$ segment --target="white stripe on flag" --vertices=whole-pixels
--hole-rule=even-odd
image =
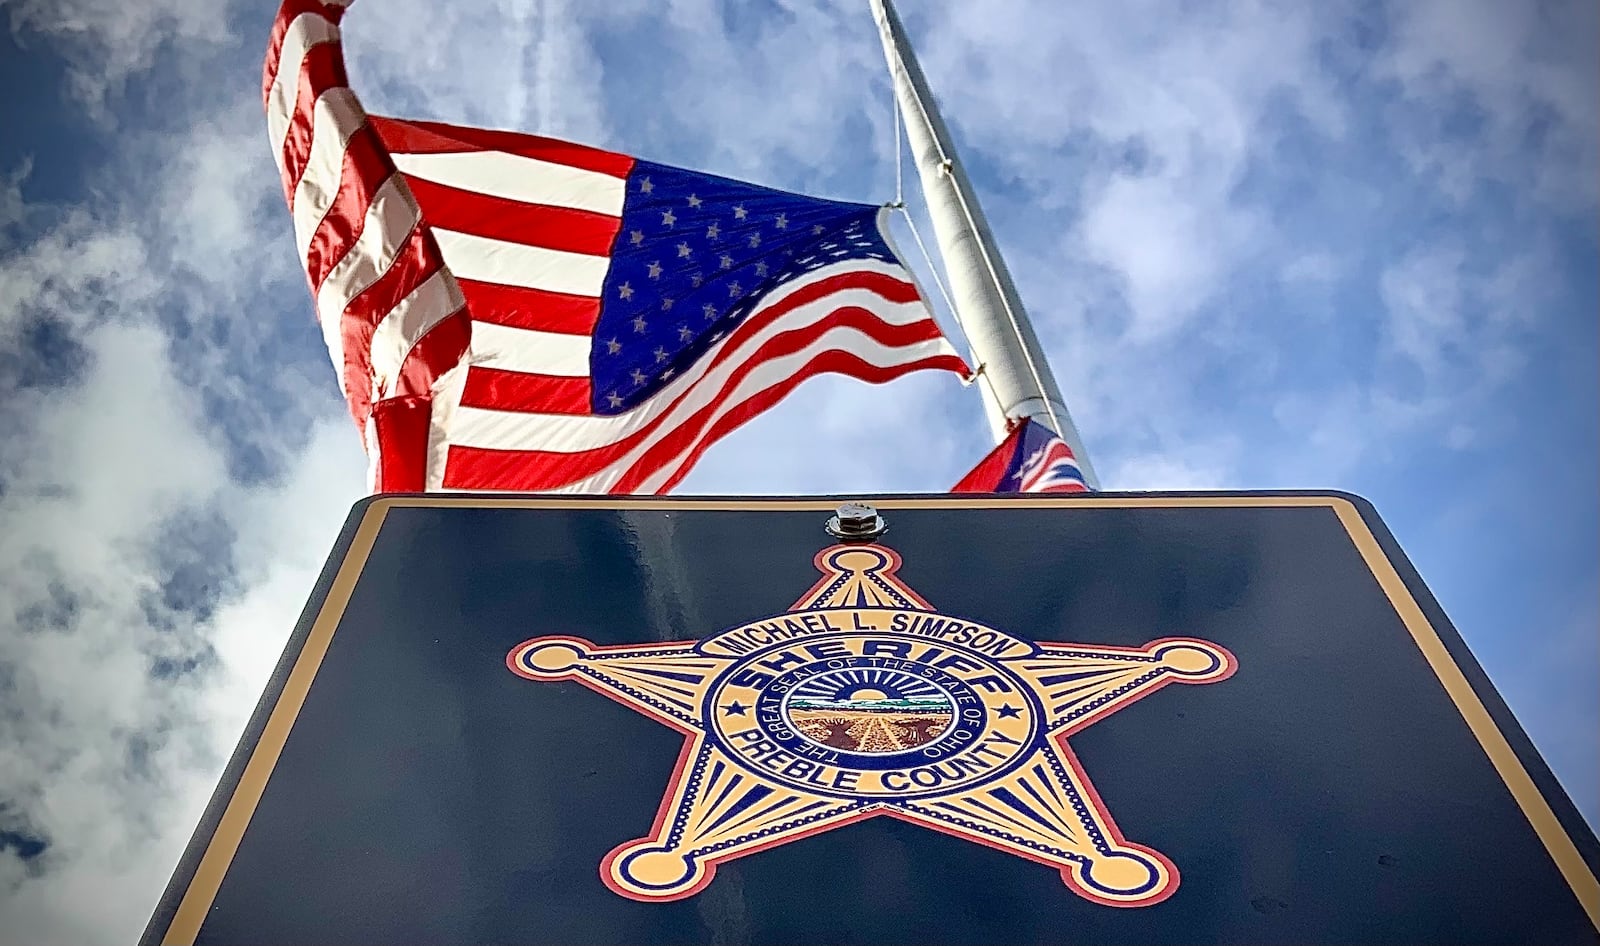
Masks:
[[[340,188],[344,158],[349,140],[365,121],[365,114],[353,92],[345,86],[327,90],[318,98],[314,107],[313,136],[309,158],[296,188],[292,209],[299,259],[306,260],[310,244],[323,219],[335,200]]]
[[[591,341],[589,336],[545,332],[491,323],[473,321],[472,326],[472,348],[475,355],[474,363],[486,367],[532,374],[572,377],[589,377]]]
[[[609,258],[508,242],[434,227],[433,231],[445,261],[457,278],[536,289],[579,296],[599,297],[610,262]]]
[[[377,386],[375,398],[387,397],[406,356],[417,341],[436,324],[460,309],[464,303],[460,290],[445,270],[436,272],[386,313],[375,329],[370,344],[371,366]]]
[[[589,211],[615,217],[621,217],[626,196],[626,180],[608,174],[508,153],[491,151],[441,153],[393,153],[395,164],[404,173],[436,183],[485,195],[533,204]]]
[[[419,210],[407,191],[402,176],[393,173],[376,191],[364,217],[360,235],[345,255],[329,272],[317,293],[316,308],[324,339],[339,375],[341,391],[344,387],[343,338],[343,313],[352,300],[375,282],[393,263],[400,249],[420,219]]]
[[[296,17],[286,31],[282,43],[278,67],[266,106],[269,139],[281,177],[284,170],[284,147],[286,135],[294,114],[294,107],[297,101],[303,61],[311,48],[322,43],[339,41],[340,29],[320,13],[303,13]]]

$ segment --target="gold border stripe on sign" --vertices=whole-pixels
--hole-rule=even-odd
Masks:
[[[1592,923],[1600,929],[1600,884],[1537,786],[1459,667],[1352,503],[1342,499],[1334,501],[1334,509],[1425,657],[1554,860]]]
[[[163,943],[189,945],[196,939],[262,795],[373,546],[388,507],[377,502],[365,513],[314,623],[201,860],[163,938]]]

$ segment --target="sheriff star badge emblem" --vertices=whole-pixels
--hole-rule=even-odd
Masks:
[[[1071,890],[1096,903],[1129,907],[1158,903],[1177,889],[1179,870],[1159,851],[1125,840],[1067,744],[1067,737],[1170,683],[1207,684],[1230,677],[1237,663],[1226,649],[1201,639],[1168,637],[1137,648],[1032,641],[964,619],[939,614],[896,575],[900,556],[884,546],[844,545],[823,550],[814,560],[823,577],[789,611],[718,632],[699,641],[602,647],[574,637],[544,636],[519,644],[506,657],[510,671],[535,682],[573,680],[685,734],[685,744],[651,833],[615,847],[600,864],[601,878],[616,894],[646,902],[690,897],[711,882],[718,863],[868,818],[890,815],[1056,867]]]

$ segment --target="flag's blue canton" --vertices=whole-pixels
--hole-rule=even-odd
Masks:
[[[592,408],[596,413],[613,414],[627,410],[661,389],[737,325],[766,292],[788,280],[825,265],[849,258],[895,259],[876,225],[879,207],[822,200],[640,161],[627,179],[627,194],[591,347]]]

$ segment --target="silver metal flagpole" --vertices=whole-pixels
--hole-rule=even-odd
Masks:
[[[871,0],[930,216],[951,289],[957,317],[978,359],[979,383],[997,442],[1004,438],[1009,419],[1031,418],[1056,431],[1072,450],[1089,487],[1100,488],[1088,456],[976,198],[890,0]]]

